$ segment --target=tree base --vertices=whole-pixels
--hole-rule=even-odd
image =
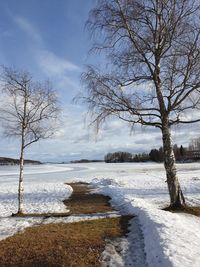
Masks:
[[[170,206],[167,207],[162,210],[176,213],[185,213],[193,215],[200,217],[200,206],[194,206],[182,205],[178,207],[176,207],[178,206],[174,207],[170,205]]]
[[[177,203],[179,204],[176,203],[172,204],[171,204],[167,207],[162,210],[169,211],[185,211],[183,210],[187,209],[187,206],[185,204]]]
[[[19,217],[24,215],[24,213],[22,212],[18,212],[16,213],[12,213],[12,215],[10,216],[15,217]]]
[[[187,207],[185,206],[187,205],[179,203],[177,204],[176,202],[175,204],[171,204],[169,207],[170,210],[176,210],[174,211],[178,210],[176,211],[180,210],[183,210]]]

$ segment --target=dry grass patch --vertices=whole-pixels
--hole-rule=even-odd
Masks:
[[[67,224],[55,224],[43,225],[36,227],[27,228],[23,233],[12,236],[0,242],[0,266],[3,267],[23,267],[45,267],[49,266],[62,267],[100,267],[99,259],[105,247],[105,238],[109,237],[114,238],[124,236],[127,232],[129,219],[133,217],[127,216],[121,216],[123,217],[101,219],[97,220],[80,222]]]
[[[198,206],[185,206],[187,207],[182,207],[177,209],[173,209],[170,207],[164,208],[163,210],[172,212],[177,213],[185,213],[197,216],[200,216],[200,207]]]
[[[80,213],[84,214],[88,214],[102,212],[106,212],[113,211],[113,209],[110,204],[111,197],[110,199],[110,197],[99,194],[93,193],[91,195],[92,189],[93,188],[88,185],[90,184],[85,183],[81,183],[77,182],[79,183],[71,183],[67,185],[69,185],[73,188],[73,192],[70,198],[65,200],[64,199],[64,203],[70,211],[70,213],[75,214],[80,214]]]
[[[71,183],[67,184],[70,185],[73,189],[72,195],[67,199],[63,201],[64,203],[70,211],[71,212],[61,213],[31,213],[13,214],[13,216],[22,217],[42,217],[46,218],[51,217],[66,217],[75,214],[83,214],[102,213],[112,211],[114,210],[110,204],[110,202],[111,198],[109,196],[105,196],[101,194],[92,193],[93,188],[87,183],[78,182],[76,183]]]

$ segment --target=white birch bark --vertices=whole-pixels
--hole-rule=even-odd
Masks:
[[[185,200],[180,186],[177,174],[176,163],[175,157],[172,145],[170,128],[167,122],[168,121],[164,121],[162,131],[163,146],[164,154],[164,164],[166,172],[168,188],[170,197],[170,205],[172,208],[176,208],[180,207],[185,204]]]
[[[23,116],[21,128],[21,147],[20,164],[20,170],[19,179],[18,196],[18,214],[20,214],[24,213],[24,193],[23,195],[24,189],[23,181],[24,167],[24,157],[25,139],[25,130],[27,126],[26,118],[27,116],[27,101],[28,101],[26,84],[25,83],[24,95],[24,99]]]
[[[23,181],[24,165],[24,149],[22,145],[21,149],[20,164],[19,184],[18,189],[18,214],[22,214],[24,211],[24,198],[23,194],[24,190]]]

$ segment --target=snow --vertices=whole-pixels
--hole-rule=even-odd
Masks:
[[[100,260],[102,266],[108,267],[106,266],[113,267],[120,267],[124,266],[124,261],[122,255],[124,256],[127,253],[128,249],[128,242],[126,238],[118,238],[114,240],[106,239],[106,245],[105,250],[102,252]]]
[[[40,184],[36,184],[32,183],[29,185],[25,186],[25,192],[24,196],[25,206],[25,212],[34,213],[47,213],[52,211],[61,212],[66,212],[66,206],[62,202],[63,199],[68,198],[71,194],[72,188],[66,185],[58,183]],[[17,186],[4,185],[4,186],[0,188],[0,217],[10,216],[12,213],[16,213],[18,204],[17,199]]]
[[[138,220],[135,216],[131,221],[131,225],[129,228],[130,232],[127,239],[126,237],[114,239],[115,240],[109,239],[106,240],[107,245],[101,256],[101,262],[103,266],[116,267],[121,267],[126,266],[133,267],[137,266],[138,267],[144,267],[146,266],[145,259],[144,246],[143,242],[143,238],[138,222]]]
[[[127,239],[118,240],[120,245],[109,243],[102,255],[102,261],[110,266],[125,266],[174,267],[178,266],[189,267],[196,267],[200,266],[200,218],[191,215],[170,213],[161,209],[169,204],[169,199],[168,195],[164,169],[162,164],[146,163],[109,164],[99,163],[92,163],[88,164],[75,164],[53,165],[27,166],[25,174],[25,206],[26,212],[63,212],[67,210],[62,201],[71,194],[71,188],[65,184],[66,182],[79,181],[83,181],[92,182],[98,192],[103,193],[112,197],[112,204],[118,208],[122,214],[134,214],[137,216],[131,220],[130,230],[131,230]],[[17,167],[10,166],[6,167],[0,166],[0,240],[29,226],[42,223],[69,222],[83,220],[87,218],[92,219],[105,216],[102,213],[92,217],[88,216],[70,216],[66,218],[49,218],[44,220],[41,218],[16,218],[10,217],[11,213],[17,212]],[[194,205],[200,205],[200,163],[178,164],[178,173],[180,181],[187,203]],[[119,216],[116,214],[111,214],[107,216]],[[120,250],[120,257],[118,251]]]
[[[200,218],[191,215],[183,214],[176,214],[160,210],[168,203],[168,195],[163,182],[164,178],[164,171],[160,169],[161,165],[156,168],[156,165],[145,165],[141,168],[142,163],[137,169],[136,165],[132,176],[119,177],[109,181],[108,179],[96,179],[92,182],[98,188],[98,191],[111,196],[113,204],[124,213],[129,213],[137,215],[143,235],[147,266],[154,267],[184,266],[185,267],[193,266],[195,267],[200,266]],[[200,197],[199,190],[200,164],[189,164],[187,165],[179,165],[179,174],[187,202],[195,204],[199,204]]]

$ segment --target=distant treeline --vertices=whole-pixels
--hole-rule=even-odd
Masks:
[[[17,159],[10,158],[4,157],[0,157],[0,165],[19,165],[19,160]],[[31,160],[25,160],[24,163],[27,164],[32,164],[36,165],[39,164],[43,164],[39,161]]]
[[[103,162],[103,160],[91,160],[85,159],[82,159],[78,160],[70,161],[70,163],[92,163],[99,162]]]
[[[104,158],[104,161],[107,163],[113,163],[134,162],[144,162],[152,160],[151,158],[150,160],[150,155],[146,153],[136,154],[134,154],[134,155],[128,152],[117,151],[119,152],[110,153],[106,154]]]
[[[109,153],[105,155],[104,160],[106,163],[115,163],[120,162],[118,163],[127,162],[145,162],[150,161],[159,162],[163,162],[164,156],[162,147],[158,148],[160,149],[153,149],[148,153],[132,154],[128,152],[124,152],[120,151],[112,153]],[[199,160],[200,158],[200,150],[195,149],[195,147],[191,150],[188,149],[192,147],[186,148],[184,148],[181,144],[180,148],[176,143],[173,147],[174,152],[176,160],[179,161],[195,160]]]

